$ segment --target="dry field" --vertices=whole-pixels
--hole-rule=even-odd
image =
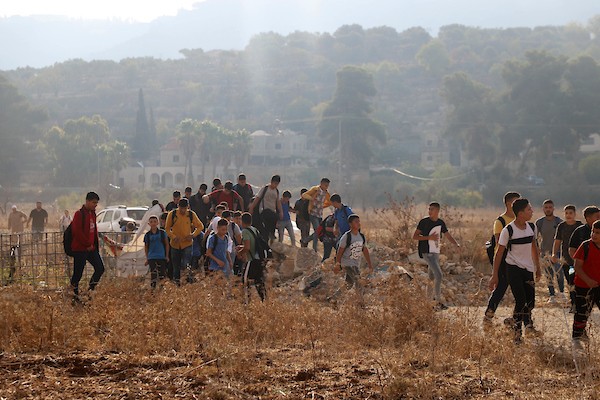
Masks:
[[[453,273],[448,265],[446,291],[465,281],[455,306],[444,312],[435,312],[424,295],[424,267],[407,261],[412,248],[405,240],[414,228],[413,221],[424,209],[406,203],[368,214],[365,230],[376,245],[374,251],[382,263],[405,266],[415,277],[411,284],[394,272],[369,283],[364,308],[351,290],[334,304],[300,295],[295,281],[272,288],[267,303],[261,304],[254,295],[247,306],[238,286],[230,297],[223,282],[207,279],[177,289],[169,284],[152,294],[147,284],[135,279],[104,280],[91,300],[75,307],[63,293],[11,287],[0,289],[0,398],[13,399],[123,398],[140,399],[460,399],[478,398],[593,399],[600,397],[598,390],[600,351],[595,335],[596,317],[592,325],[590,347],[574,358],[567,335],[572,316],[562,308],[545,306],[544,283],[538,285],[538,308],[533,312],[537,327],[546,333],[542,338],[528,338],[517,348],[500,322],[493,329],[484,332],[480,324],[487,291],[473,282],[485,281],[482,244],[497,211],[445,210],[447,222],[466,246],[459,256],[448,251],[448,259],[477,266]],[[507,298],[499,316],[508,316],[511,299]]]

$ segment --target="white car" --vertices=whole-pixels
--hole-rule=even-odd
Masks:
[[[139,225],[149,208],[144,206],[134,207],[129,207],[122,205],[110,206],[97,213],[97,219],[98,231],[103,233],[110,232],[121,232],[121,228],[120,221],[125,219],[134,220]]]

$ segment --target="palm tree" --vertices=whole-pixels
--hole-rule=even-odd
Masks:
[[[200,127],[202,134],[202,145],[200,148],[201,155],[202,177],[206,180],[205,172],[206,162],[210,157],[210,161],[213,165],[213,178],[216,174],[216,166],[220,163],[221,147],[223,132],[223,128],[214,122],[212,121],[206,120],[201,123]]]
[[[193,156],[198,146],[198,142],[201,140],[202,132],[200,124],[197,120],[187,118],[181,121],[177,126],[177,137],[185,158],[185,163],[184,174],[186,181],[186,185],[194,186],[194,177],[192,167],[192,162]]]
[[[239,173],[245,164],[250,153],[251,147],[251,143],[250,136],[249,132],[244,129],[238,130],[233,133],[232,151],[234,164]]]

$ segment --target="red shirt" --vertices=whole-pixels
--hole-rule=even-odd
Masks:
[[[229,194],[225,193],[224,189],[220,189],[212,192],[208,195],[213,203],[217,205],[225,201],[228,205],[229,210],[236,210],[242,208],[240,205],[243,200],[239,194],[233,190]],[[235,207],[236,204],[239,207]]]
[[[588,240],[579,246],[573,258],[576,260],[583,260],[583,271],[587,274],[590,279],[600,283],[600,250],[597,245],[590,240]],[[584,288],[590,288],[577,274],[575,277],[575,285]],[[585,255],[584,252],[584,246],[587,242],[589,246],[588,258],[584,260]]]

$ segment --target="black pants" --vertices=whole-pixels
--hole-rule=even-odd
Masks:
[[[509,286],[507,275],[507,264],[503,261],[499,267],[498,276],[498,283],[495,290],[492,293],[488,301],[488,307],[487,305],[486,316],[490,311],[493,315],[495,313],[503,298]]]
[[[527,326],[532,324],[531,314],[535,304],[535,282],[533,273],[525,269],[513,265],[507,264],[507,277],[512,292],[515,299],[515,306],[513,316],[515,323],[515,330],[520,331],[523,325]]]
[[[265,276],[265,269],[263,260],[253,260],[246,263],[243,280],[246,292],[250,284],[249,281],[253,281],[253,282],[262,301],[264,301],[266,297]]]
[[[263,226],[263,230],[260,232],[264,240],[268,242],[271,239],[275,239],[275,233],[278,217],[277,213],[270,209],[264,209],[261,214],[261,218]]]
[[[79,283],[82,277],[86,262],[88,262],[94,267],[94,272],[89,283],[89,289],[94,290],[104,272],[104,267],[103,262],[98,251],[94,250],[95,251],[74,252],[74,264],[73,275],[71,279],[71,285],[73,286],[75,295],[79,295]]]
[[[585,331],[588,319],[595,304],[600,310],[600,287],[590,289],[590,288],[575,287],[576,298],[575,303],[576,309],[574,317],[572,337],[576,338],[584,336]]]
[[[167,265],[166,259],[152,259],[148,261],[151,274],[151,287],[154,288],[156,287],[158,280],[164,278],[166,275],[166,263]]]

